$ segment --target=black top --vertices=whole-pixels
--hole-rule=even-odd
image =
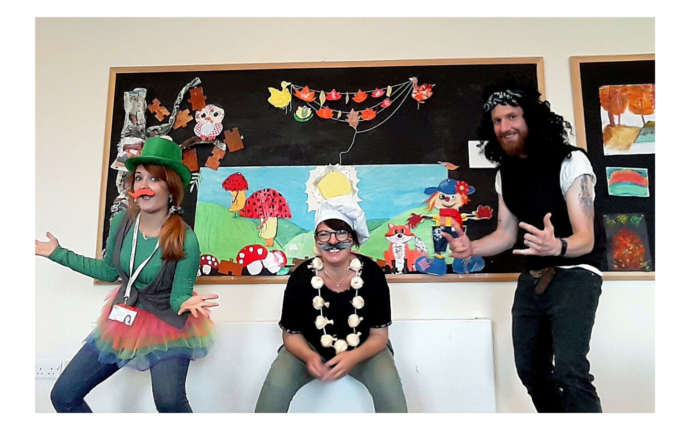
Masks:
[[[544,228],[543,218],[549,211],[552,215],[550,220],[554,227],[554,233],[556,237],[565,238],[573,234],[568,214],[567,205],[560,186],[560,170],[566,155],[560,159],[543,160],[530,157],[522,159],[512,157],[501,164],[500,168],[502,184],[503,198],[507,207],[518,219],[540,229]],[[605,270],[605,235],[600,215],[596,208],[597,204],[595,199],[594,240],[594,248],[590,253],[574,258],[547,256],[525,256],[525,270],[536,270],[551,266],[565,266],[581,264],[588,264],[600,270]],[[576,147],[572,150],[582,150]]]
[[[329,302],[329,307],[323,307],[323,316],[334,323],[325,326],[326,333],[336,338],[345,340],[347,335],[355,331],[360,332],[360,345],[368,338],[369,328],[381,328],[389,326],[392,322],[391,318],[390,291],[383,271],[375,262],[366,256],[356,255],[362,263],[361,277],[364,285],[357,292],[364,300],[364,306],[355,313],[363,319],[354,330],[348,324],[348,317],[356,311],[351,302],[356,292],[351,286],[348,290],[338,293],[334,292],[324,285],[321,289],[321,295],[325,302]],[[309,259],[296,268],[288,280],[284,295],[281,318],[279,324],[282,329],[291,334],[302,334],[321,356],[327,360],[335,356],[335,349],[331,347],[325,348],[321,346],[321,336],[324,335],[323,329],[317,329],[315,323],[317,316],[321,315],[320,311],[314,308],[312,301],[318,294],[318,290],[312,287],[311,280],[315,273],[314,269],[308,268],[313,259]]]

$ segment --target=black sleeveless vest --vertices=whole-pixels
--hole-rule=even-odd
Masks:
[[[550,212],[555,236],[565,238],[574,234],[569,220],[566,202],[560,187],[560,175],[562,159],[558,162],[545,162],[534,157],[529,157],[522,159],[512,158],[503,162],[500,167],[503,197],[505,203],[508,208],[520,221],[525,222],[540,229],[544,228],[544,216]],[[600,214],[595,209],[594,229],[595,241],[593,249],[590,253],[574,258],[557,257],[525,256],[525,270],[537,270],[552,266],[567,266],[581,264],[588,264],[600,270],[605,270],[605,252],[606,246],[604,229]],[[521,230],[517,242],[521,244],[525,231]]]
[[[185,325],[188,314],[178,315],[170,306],[170,299],[177,261],[164,260],[161,269],[153,280],[146,288],[139,290],[133,286],[131,290],[127,305],[132,306],[139,304],[141,308],[152,313],[161,320],[178,329],[182,329]],[[129,216],[125,215],[119,226],[115,239],[114,253],[112,260],[123,282],[115,298],[114,304],[124,304],[124,296],[129,278],[127,274],[123,271],[120,262],[120,256],[125,236],[131,229],[133,223]],[[190,228],[185,222],[185,229]]]

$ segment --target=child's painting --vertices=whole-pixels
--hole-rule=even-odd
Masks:
[[[601,118],[604,147],[604,155],[651,154],[655,154],[655,84],[640,84],[636,85],[610,85],[599,87],[599,93]]]
[[[606,173],[608,192],[610,196],[635,197],[649,197],[649,181],[647,169],[616,167],[606,167]]]
[[[447,177],[447,169],[440,165],[373,165],[352,167],[335,165],[331,166],[225,167],[216,169],[202,168],[196,212],[195,231],[199,239],[202,254],[211,256],[221,263],[207,274],[259,275],[285,274],[291,266],[313,255],[314,240],[313,235],[315,210],[323,200],[334,196],[348,194],[358,201],[365,212],[371,238],[357,251],[376,260],[383,260],[392,243],[388,239],[392,225],[405,225],[411,213],[424,210],[423,187],[415,186],[420,180],[438,182]],[[425,229],[417,233],[407,235],[405,245],[414,250],[416,240],[432,244],[431,233]]]
[[[605,214],[604,219],[607,241],[608,271],[653,271],[653,263],[651,258],[645,218],[643,214]]]
[[[432,165],[298,166],[201,168],[196,210],[195,229],[205,261],[213,262],[203,268],[199,275],[285,275],[303,260],[314,255],[313,224],[316,210],[325,199],[347,194],[360,204],[365,213],[371,238],[355,251],[374,259],[389,274],[416,272],[415,261],[434,257],[433,229],[426,225],[416,228],[419,221],[411,224],[410,219],[435,216],[436,209],[429,206],[427,184],[448,183],[448,171],[443,165]],[[490,219],[492,209],[482,206],[458,215],[463,220]],[[455,195],[446,193],[449,199]],[[445,273],[445,261],[441,265]]]

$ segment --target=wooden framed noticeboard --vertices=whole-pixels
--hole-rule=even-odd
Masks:
[[[633,55],[570,57],[574,101],[577,144],[588,151],[598,181],[595,188],[597,208],[603,217],[607,237],[608,279],[654,279],[655,237],[655,55],[651,54]]]
[[[516,279],[522,261],[510,252],[485,258],[483,269],[461,276],[452,271],[452,259],[447,259],[448,274],[436,276],[415,272],[413,262],[422,248],[433,254],[431,222],[403,230],[412,214],[433,216],[434,208],[428,208],[426,189],[438,188],[447,179],[464,182],[472,189],[469,202],[460,210],[470,218],[465,222],[466,232],[473,240],[489,233],[496,228],[497,197],[494,189],[495,169],[478,154],[476,131],[482,114],[482,87],[507,74],[522,75],[534,81],[544,95],[544,74],[542,58],[494,58],[325,63],[255,64],[111,68],[100,207],[98,251],[104,250],[112,216],[126,208],[124,159],[138,154],[146,137],[166,135],[183,148],[184,161],[194,174],[183,201],[184,219],[196,232],[205,263],[201,265],[199,283],[283,283],[294,266],[313,255],[313,224],[315,209],[322,200],[341,191],[354,196],[366,213],[371,239],[356,251],[377,261],[392,282],[501,281]],[[262,255],[252,267],[240,255],[247,255],[249,248]],[[405,232],[397,242],[391,239],[397,229]]]

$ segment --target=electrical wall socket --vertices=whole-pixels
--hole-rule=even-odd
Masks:
[[[35,379],[56,379],[60,374],[62,370],[63,366],[63,362],[60,360],[36,360],[35,367]]]

